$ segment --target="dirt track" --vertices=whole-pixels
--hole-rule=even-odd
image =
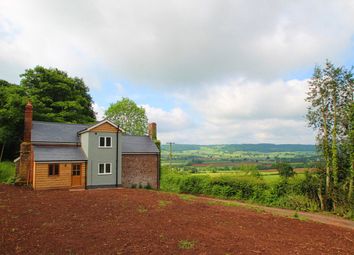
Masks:
[[[354,254],[354,231],[334,226],[274,216],[268,213],[255,211],[242,207],[229,207],[209,202],[203,199],[185,200],[176,195],[167,194],[153,191],[125,189],[109,190],[93,190],[77,192],[61,191],[46,191],[36,192],[16,187],[1,185],[0,190],[0,254],[7,254]],[[182,243],[188,243],[190,247],[183,246]]]

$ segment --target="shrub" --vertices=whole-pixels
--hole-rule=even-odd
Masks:
[[[305,196],[301,195],[291,195],[293,194],[285,196],[279,198],[273,205],[278,207],[282,207],[292,209],[300,211],[318,211],[319,209],[317,202],[314,201]]]
[[[165,191],[172,192],[181,192],[180,189],[180,184],[185,177],[188,176],[188,173],[174,171],[163,168],[161,173],[161,177],[160,188]]]
[[[15,179],[16,170],[15,169],[15,164],[11,162],[7,161],[3,161],[5,162],[0,162],[0,183],[7,183],[11,179]]]
[[[276,163],[276,168],[278,171],[280,176],[286,178],[287,178],[291,177],[295,175],[295,173],[292,166],[290,164],[286,163],[278,163],[277,165]]]
[[[210,177],[206,175],[197,176],[195,175],[191,175],[184,178],[182,179],[180,183],[180,192],[184,193],[197,194],[202,194],[209,189],[207,187],[210,181]]]
[[[244,200],[250,199],[254,199],[262,195],[260,194],[267,188],[265,183],[261,180],[250,176],[234,175],[229,174],[225,175],[219,176],[212,178],[210,185],[214,187],[215,185],[225,187],[221,190],[220,188],[214,188],[214,191],[222,192],[227,197],[233,197]]]
[[[281,207],[298,210],[311,211],[317,211],[319,208],[319,202],[317,196],[318,183],[315,174],[305,174],[305,179],[303,175],[298,175],[291,179],[282,178],[273,183],[269,183],[262,179],[251,175],[233,174],[224,174],[215,176],[205,175],[201,174],[197,175],[184,172],[172,171],[164,171],[162,175],[161,186],[162,190],[182,193],[197,194],[203,194],[218,197],[233,199],[247,200],[267,205]],[[352,211],[345,208],[340,208],[338,214],[351,216]]]
[[[213,185],[211,189],[211,195],[218,197],[227,198],[229,198],[235,196],[235,190],[231,187],[229,186]]]

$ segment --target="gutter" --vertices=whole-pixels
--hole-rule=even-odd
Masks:
[[[160,177],[161,161],[161,152],[159,152],[157,156],[157,161],[158,159],[157,166],[157,190],[161,189],[160,188]]]
[[[117,188],[119,184],[118,183],[119,179],[118,181],[119,178],[118,176],[119,168],[118,164],[119,148],[119,124],[117,128],[116,139],[116,186]]]
[[[87,179],[88,181],[87,173],[88,161],[87,161],[84,163],[85,167],[85,191],[87,188]]]

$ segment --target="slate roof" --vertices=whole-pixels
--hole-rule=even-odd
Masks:
[[[150,153],[148,154],[154,153],[154,154],[159,152],[158,148],[157,147],[153,141],[147,136],[139,136],[123,135],[122,149],[122,153],[124,154],[133,153]]]
[[[78,132],[85,129],[91,125],[83,124],[70,124],[50,122],[34,121],[32,123],[32,133],[31,140],[32,142],[65,143],[76,143],[80,142],[77,133]]]
[[[32,123],[32,133],[31,140],[32,142],[49,143],[80,143],[78,132],[82,131],[93,125],[85,124],[70,124],[50,122],[34,121]],[[44,147],[34,146],[35,154],[35,161],[45,161],[54,160],[58,161],[71,160],[88,160],[80,147],[70,147],[48,146]],[[155,154],[159,152],[157,147],[148,136],[140,136],[122,135],[122,153],[128,154],[133,153],[142,154],[146,153],[151,154]]]
[[[43,161],[41,162],[54,161],[83,161],[87,160],[87,158],[81,147],[67,146],[33,146],[34,150],[34,159],[36,162]]]

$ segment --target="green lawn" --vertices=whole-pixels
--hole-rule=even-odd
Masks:
[[[7,161],[3,161],[5,162],[0,162],[0,183],[4,183],[8,181],[9,179],[14,177],[15,175],[15,164],[13,162]]]

